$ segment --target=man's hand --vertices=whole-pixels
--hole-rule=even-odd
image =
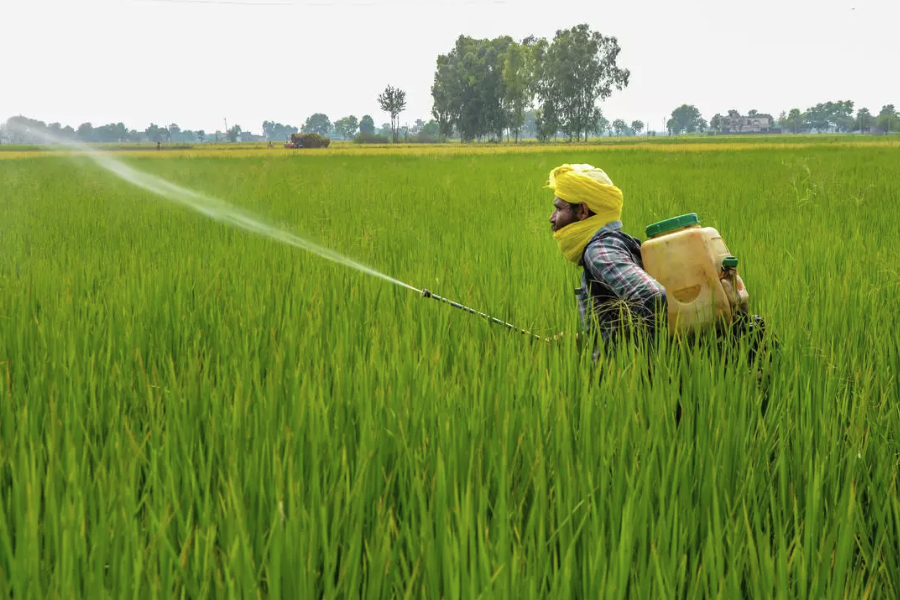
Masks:
[[[552,336],[548,341],[557,341],[561,340],[564,336],[569,335],[574,336],[576,343],[580,343],[581,339],[581,333],[577,332],[573,334],[568,334],[565,332],[561,332]]]

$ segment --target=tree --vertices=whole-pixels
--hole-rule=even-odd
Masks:
[[[331,122],[327,115],[320,113],[316,113],[308,117],[301,129],[302,133],[316,133],[323,136],[327,136],[330,132],[332,128]]]
[[[853,115],[854,102],[850,101],[820,103],[807,109],[805,113],[805,127],[819,131],[848,131],[854,128],[855,122]]]
[[[613,121],[612,125],[617,137],[621,136],[625,133],[627,129],[627,125],[625,121],[621,119],[617,119]]]
[[[862,133],[866,132],[876,124],[876,119],[872,115],[868,108],[860,108],[857,113],[856,122],[857,120],[856,128]]]
[[[594,125],[591,132],[598,136],[602,136],[611,126],[610,122],[602,113],[598,108],[595,118]]]
[[[145,129],[145,133],[150,142],[156,143],[160,143],[164,137],[162,128],[153,123],[152,123]]]
[[[362,134],[374,134],[375,130],[375,126],[373,118],[369,115],[364,115],[360,121],[359,126],[359,132]]]
[[[272,121],[264,121],[262,125],[263,134],[268,141],[283,140],[287,140],[291,134],[297,133],[298,129],[292,125],[288,125]]]
[[[236,142],[238,138],[242,132],[242,128],[238,125],[234,125],[228,130],[227,135],[227,139],[232,143]]]
[[[680,134],[683,130],[683,126],[673,117],[667,121],[666,125],[669,135],[676,135]]]
[[[337,120],[334,124],[334,130],[344,139],[352,139],[356,134],[357,129],[359,125],[357,118],[352,115]]]
[[[717,112],[710,121],[710,127],[717,132],[721,132],[723,116]]]
[[[787,123],[792,132],[796,134],[800,131],[803,126],[804,120],[804,116],[798,108],[792,108],[787,115]]]
[[[199,139],[200,143],[203,143],[205,139],[206,135],[205,131],[201,129],[196,132],[197,138]]]
[[[616,37],[606,37],[593,30],[586,24],[580,24],[570,29],[557,31],[553,41],[541,55],[540,76],[541,80],[537,86],[538,94],[545,106],[553,105],[563,130],[571,137],[579,138],[582,133],[586,136],[593,124],[597,102],[607,98],[612,94],[613,88],[621,90],[628,86],[631,71],[617,67],[617,61],[620,50]]]
[[[666,127],[674,134],[678,134],[682,132],[692,133],[706,128],[706,121],[702,117],[698,109],[693,105],[684,104],[672,111],[670,120]],[[672,121],[676,122],[673,125]]]
[[[515,142],[518,143],[520,133],[525,121],[525,111],[533,98],[533,89],[532,82],[534,65],[530,46],[512,42],[507,49],[503,60],[502,77],[504,91],[503,102],[507,127],[515,136]]]
[[[876,120],[877,126],[882,130],[888,133],[895,131],[900,131],[900,116],[892,103],[887,105],[883,106]]]
[[[77,128],[76,133],[79,140],[86,143],[95,141],[94,129],[91,123],[87,122],[88,123],[83,123]]]
[[[168,126],[168,139],[174,139],[176,142],[180,140],[180,137],[182,132],[180,128],[177,124],[173,123]]]
[[[433,103],[432,114],[441,127],[443,134],[449,136],[456,130],[463,141],[471,141],[488,135],[501,138],[509,123],[510,114],[515,112],[517,106],[523,102],[520,93],[529,94],[530,85],[521,85],[527,66],[518,64],[526,58],[521,56],[512,59],[512,63],[507,69],[506,64],[510,49],[515,42],[507,35],[490,40],[459,36],[453,49],[446,55],[439,55],[432,91]],[[506,82],[518,87],[507,93]]]
[[[442,134],[441,135],[440,125],[435,119],[430,120],[421,127],[419,131],[420,134],[428,138],[440,138]]]
[[[636,134],[640,135],[641,133],[644,129],[645,125],[642,121],[638,120],[636,120],[631,123],[631,127],[634,131]]]
[[[394,143],[398,143],[399,129],[399,115],[402,113],[406,106],[405,92],[398,88],[388,85],[382,93],[377,98],[380,106],[382,110],[389,113],[391,117],[391,129]]]

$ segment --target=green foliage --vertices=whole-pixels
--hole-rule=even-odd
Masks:
[[[351,115],[350,116],[344,117],[338,120],[334,123],[334,131],[343,139],[352,139],[356,134],[359,124],[358,120],[355,116]]]
[[[263,134],[267,140],[272,141],[286,140],[293,134],[298,132],[297,128],[291,125],[287,125],[272,121],[264,121],[262,125]]]
[[[398,143],[400,125],[399,120],[399,115],[405,110],[406,104],[406,92],[391,85],[388,85],[383,92],[379,95],[377,99],[382,110],[389,113],[391,117],[391,129],[393,142]]]
[[[620,69],[616,63],[620,50],[616,38],[604,36],[583,24],[570,29],[558,31],[552,43],[542,38],[528,37],[519,44],[507,35],[490,40],[460,36],[450,53],[438,57],[432,93],[434,103],[432,113],[446,137],[456,130],[464,142],[484,138],[502,139],[504,130],[509,130],[518,139],[530,106],[535,103],[534,132],[540,140],[548,140],[561,130],[577,138],[594,130],[600,113],[596,102],[610,96],[614,88],[622,90],[627,85],[630,75],[628,69]]]
[[[388,144],[391,142],[391,138],[386,135],[360,132],[353,140],[355,143],[364,144]]]
[[[826,131],[846,132],[852,130],[854,125],[854,119],[853,115],[854,101],[842,101],[821,103],[807,109],[804,114],[805,128],[819,132]]]
[[[614,89],[622,90],[629,84],[630,72],[617,66],[617,60],[620,50],[616,37],[607,37],[593,30],[586,24],[580,24],[570,29],[557,31],[553,41],[540,58],[538,91],[545,113],[551,105],[562,130],[575,139],[590,132],[597,120],[597,102],[609,97]]]
[[[301,132],[306,133],[316,133],[322,136],[327,136],[331,131],[332,125],[327,115],[320,113],[316,113],[308,117],[301,129]]]
[[[667,127],[671,135],[676,135],[684,132],[691,133],[705,129],[706,124],[696,106],[684,104],[672,111],[671,117],[667,123]]]
[[[887,132],[900,132],[900,116],[892,103],[887,105],[883,106],[877,118],[876,123],[881,130]]]
[[[700,152],[558,148],[520,154],[325,156],[261,152],[259,157],[130,158],[129,164],[222,199],[408,282],[540,332],[569,332],[555,344],[531,343],[474,316],[282,244],[218,223],[134,188],[84,160],[57,156],[0,160],[3,195],[0,251],[0,598],[747,598],[896,598],[900,589],[897,458],[900,452],[897,278],[899,166],[895,148],[870,146],[721,151],[711,142]],[[592,368],[571,338],[578,325],[571,289],[581,275],[560,256],[546,228],[552,197],[541,188],[551,167],[575,160],[601,165],[625,192],[625,230],[638,235],[646,224],[693,210],[721,232],[740,262],[754,311],[765,315],[784,349],[763,386],[741,359],[729,364],[712,348],[664,347],[651,357],[631,347]]]
[[[330,140],[329,138],[318,133],[296,133],[291,135],[291,141],[296,147],[303,148],[327,148],[330,144]]]
[[[227,138],[229,142],[233,143],[237,142],[242,132],[242,128],[238,125],[235,125],[228,129]]]
[[[364,115],[360,121],[359,126],[359,132],[362,134],[373,134],[375,131],[375,126],[373,118],[369,115]]]

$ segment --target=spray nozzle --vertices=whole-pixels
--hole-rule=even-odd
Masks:
[[[426,289],[421,290],[421,292],[422,298],[430,298],[432,297],[432,293],[428,290]]]

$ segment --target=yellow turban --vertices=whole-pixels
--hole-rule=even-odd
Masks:
[[[623,205],[623,195],[621,190],[614,185],[604,171],[587,164],[566,164],[551,170],[547,187],[554,191],[557,197],[571,204],[584,204],[595,214],[587,219],[575,222],[561,229],[554,234],[560,249],[569,260],[576,264],[580,263],[586,245],[598,230],[609,223],[620,219]]]

